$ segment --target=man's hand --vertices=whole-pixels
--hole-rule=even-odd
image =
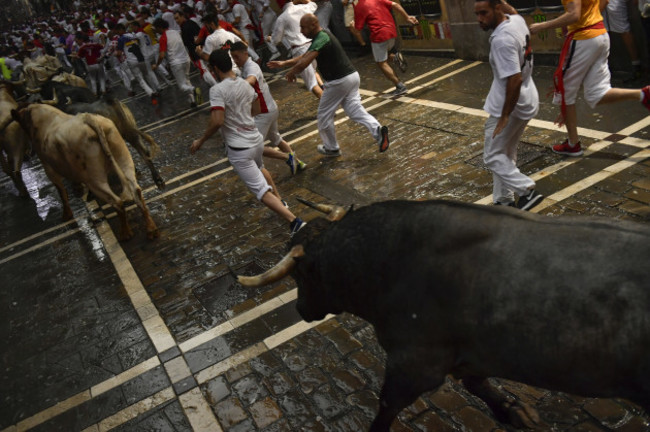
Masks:
[[[418,19],[414,16],[408,16],[407,20],[408,20],[409,23],[413,25],[417,25],[419,23]]]
[[[271,61],[267,62],[267,67],[271,69],[276,69],[284,67],[284,61],[274,60],[275,61]]]
[[[202,143],[201,139],[197,139],[196,141],[195,139],[190,147],[190,153],[193,154],[194,154],[199,150],[202,145]]]
[[[295,82],[296,82],[296,74],[292,71],[294,70],[289,70],[289,71],[286,75],[286,77],[287,81],[292,83]]]
[[[529,26],[529,30],[532,35],[536,34],[544,30],[543,25],[543,23],[534,23]]]
[[[508,122],[509,118],[508,116],[503,116],[501,117],[500,117],[498,122],[494,130],[492,137],[493,139],[500,133],[504,130]]]

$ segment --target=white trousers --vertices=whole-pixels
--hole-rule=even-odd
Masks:
[[[194,102],[194,88],[189,80],[190,62],[188,62],[177,64],[169,64],[172,74],[176,80],[177,85],[180,90],[188,93],[190,102]]]
[[[138,63],[127,63],[133,75],[147,95],[151,96],[155,92],[160,92],[160,87],[158,81],[149,64],[145,62]],[[145,81],[145,75],[147,78]]]
[[[101,94],[106,92],[106,77],[104,68],[102,63],[98,63],[93,65],[87,65],[87,76],[90,82],[90,88],[93,93],[97,94],[97,83],[99,82]]]
[[[327,81],[324,85],[324,90],[318,106],[317,118],[319,133],[323,142],[324,147],[329,150],[336,150],[340,148],[336,138],[334,119],[337,108],[341,105],[348,117],[352,120],[366,127],[376,141],[379,137],[380,133],[380,122],[366,111],[362,104],[359,92],[360,77],[357,71],[342,78],[331,81]]]
[[[267,192],[272,191],[272,187],[267,182],[261,170],[264,167],[262,158],[264,146],[260,136],[259,143],[253,147],[246,149],[237,150],[227,146],[227,156],[235,172],[246,185],[251,192],[255,195],[257,199],[261,201],[263,197]]]
[[[253,61],[257,62],[259,58],[259,56],[255,50],[253,49],[254,43],[254,31],[250,29],[246,28],[242,29],[244,30],[240,30],[246,40],[248,44],[248,50],[249,55],[253,60]]]
[[[527,190],[535,187],[535,182],[529,177],[521,173],[516,165],[517,155],[517,149],[522,135],[529,120],[522,120],[511,116],[504,130],[494,138],[491,138],[498,122],[498,117],[490,116],[485,124],[484,162],[493,174],[493,202],[505,204],[514,202],[514,192],[519,196],[525,195]]]
[[[310,91],[317,85],[315,61],[314,61],[302,71],[299,75],[305,83],[306,88]],[[307,43],[302,46],[295,48],[291,50],[292,57],[295,58],[299,57],[305,53],[308,49],[311,44]]]

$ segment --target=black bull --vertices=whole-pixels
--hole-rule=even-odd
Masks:
[[[396,414],[426,391],[438,388],[448,373],[462,379],[470,391],[480,395],[487,377],[501,377],[540,387],[586,396],[628,398],[646,409],[650,408],[650,228],[643,225],[600,219],[540,216],[509,209],[442,201],[415,202],[391,201],[371,205],[349,213],[341,221],[324,224],[320,218],[310,223],[294,237],[293,260],[291,275],[298,283],[298,311],[305,321],[321,320],[329,313],[351,312],[371,323],[387,356],[385,381],[380,397],[380,410],[370,430],[387,431]]]

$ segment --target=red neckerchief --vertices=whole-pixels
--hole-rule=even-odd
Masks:
[[[602,21],[597,23],[583,28],[577,29],[567,34],[561,51],[558,66],[553,76],[554,79],[555,93],[561,93],[561,115],[556,119],[556,123],[560,126],[564,126],[564,121],[566,114],[565,92],[563,80],[563,70],[566,57],[575,34],[581,31],[593,29],[605,29],[604,22]]]

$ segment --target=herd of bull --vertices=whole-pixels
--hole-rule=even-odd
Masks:
[[[53,76],[67,75],[56,69],[40,66],[37,70],[51,72],[46,76],[38,76],[26,67],[25,82],[28,92],[39,92],[41,103],[18,104],[14,98],[16,82],[0,82],[0,159],[3,171],[12,179],[21,196],[29,195],[20,171],[26,154],[32,149],[38,156],[47,175],[57,189],[63,202],[63,215],[65,220],[73,217],[63,179],[67,179],[77,184],[84,184],[95,196],[112,205],[117,211],[121,225],[119,236],[120,240],[126,240],[134,236],[126,219],[125,201],[135,201],[143,212],[148,238],[158,237],[158,230],[150,215],[135,176],[134,164],[125,142],[129,143],[143,159],[150,170],[154,181],[159,188],[164,188],[165,184],[151,159],[159,148],[151,136],[138,129],[135,119],[129,109],[119,100],[109,97],[98,99],[83,83],[54,81]]]
[[[498,389],[487,378],[498,377],[585,396],[626,398],[649,410],[650,401],[650,227],[616,220],[561,217],[551,218],[504,207],[475,205],[448,201],[388,201],[367,206],[355,211],[304,202],[330,215],[315,219],[293,237],[290,251],[279,264],[262,275],[238,278],[242,286],[268,285],[290,274],[298,284],[298,311],[307,322],[322,319],[329,313],[350,312],[372,323],[387,357],[385,382],[381,392],[379,412],[370,431],[388,431],[396,415],[425,391],[437,389],[449,373],[460,380],[470,392],[485,400],[498,418],[525,427],[538,427],[540,420],[535,409]],[[40,85],[41,98],[48,102],[21,106],[13,100],[10,83],[0,84],[0,123],[3,170],[12,178],[21,194],[27,193],[19,171],[26,149],[32,146],[63,199],[65,219],[72,216],[62,178],[86,184],[90,191],[116,208],[121,221],[120,240],[133,236],[126,220],[124,201],[133,199],[142,210],[149,239],[159,235],[135,178],[134,165],[124,140],[128,141],[146,161],[159,188],[165,185],[150,159],[157,147],[152,138],[138,129],[129,110],[119,100],[97,99],[86,89],[48,80]],[[111,179],[116,178],[121,187],[111,187]]]

